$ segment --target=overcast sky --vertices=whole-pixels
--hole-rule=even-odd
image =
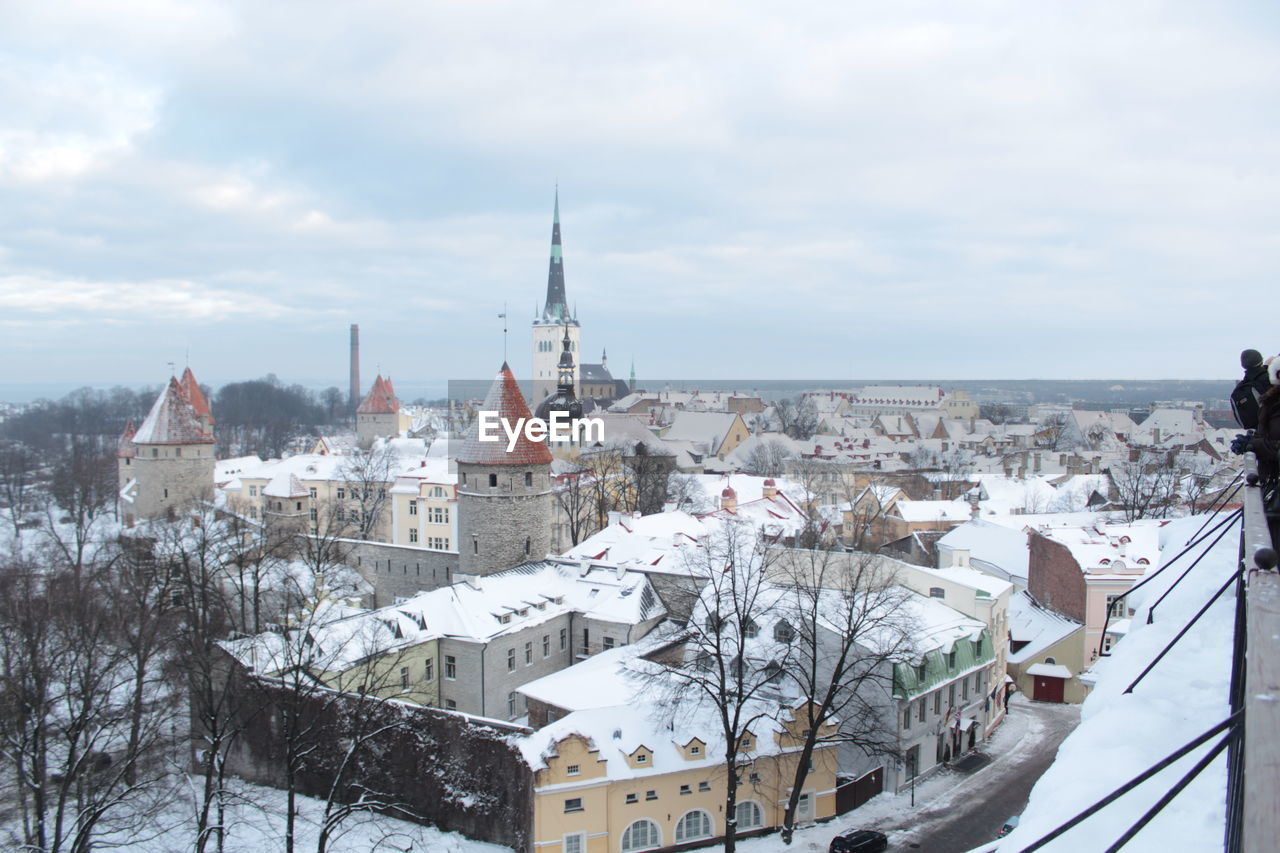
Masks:
[[[1277,351],[1280,254],[1280,54],[1275,3],[1043,2],[506,2],[5,2],[0,6],[0,382],[157,384],[186,359],[207,383],[262,376],[345,386],[348,324],[361,324],[366,385],[378,365],[401,382],[490,374],[502,360],[501,309],[510,305],[512,367],[528,372],[531,316],[545,292],[553,188],[559,180],[569,302],[577,304],[589,356],[607,345],[614,372],[651,377],[865,378],[1207,378],[1234,375],[1242,346]]]

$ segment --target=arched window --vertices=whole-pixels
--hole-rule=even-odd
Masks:
[[[640,819],[629,825],[624,832],[622,837],[621,848],[622,853],[633,853],[639,851],[651,849],[661,846],[661,837],[659,827],[654,821],[647,819]]]
[[[945,591],[943,588],[935,587],[931,587],[929,591],[929,596],[932,598],[941,599],[945,599]]]
[[[710,815],[706,811],[700,810],[694,810],[685,814],[678,822],[675,832],[675,840],[677,844],[711,837],[712,833],[712,827]]]
[[[736,807],[737,829],[740,831],[761,828],[763,824],[763,811],[760,805],[754,801],[740,801]]]
[[[1046,657],[1044,663],[1048,665],[1056,665],[1056,660],[1052,657]]]

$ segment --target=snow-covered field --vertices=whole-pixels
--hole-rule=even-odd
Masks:
[[[1081,726],[1062,744],[1056,761],[1034,787],[1019,828],[1000,844],[1001,852],[1020,850],[1228,716],[1228,701],[1235,599],[1229,589],[1130,695],[1122,692],[1237,568],[1238,526],[1228,533],[1157,609],[1154,624],[1146,625],[1148,609],[1208,543],[1202,545],[1134,595],[1132,629],[1111,655],[1096,664],[1097,686],[1083,705]],[[1126,853],[1221,849],[1225,814],[1226,760],[1222,754],[1125,847]],[[1216,740],[1182,759],[1042,849],[1054,851],[1104,851],[1208,751]],[[1204,521],[1203,515],[1170,522],[1161,532],[1162,552],[1168,559],[1179,552]]]
[[[352,815],[330,842],[329,849],[335,853],[392,853],[407,851],[420,853],[511,853],[509,848],[472,840],[461,835],[375,814]],[[226,850],[238,853],[276,853],[285,849],[285,792],[232,779],[229,783],[237,796],[228,809]],[[141,853],[166,853],[194,849],[194,838],[191,799],[177,798],[159,821],[161,829],[148,837],[136,839],[121,846],[95,848]],[[315,851],[323,803],[314,799],[298,797],[300,815],[296,824],[296,850]],[[201,777],[192,777],[191,783],[198,786]]]

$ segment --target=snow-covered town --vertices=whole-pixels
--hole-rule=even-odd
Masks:
[[[1273,851],[1280,828],[1280,571],[1280,365],[1273,320],[1279,164],[1266,110],[1280,90],[1273,15],[1211,4],[1110,6],[795,4],[371,4],[129,3],[113,8],[55,0],[6,8],[0,34],[0,639],[0,850],[18,853],[620,853]]]

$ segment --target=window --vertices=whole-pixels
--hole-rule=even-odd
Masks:
[[[457,704],[455,700],[451,699],[445,699],[445,708],[448,710],[457,710]]]
[[[923,698],[918,701],[918,712],[917,717],[918,721],[922,723],[925,722],[926,716],[926,702]]]
[[[258,492],[258,487],[255,485],[249,485],[249,497],[256,497]]]
[[[751,772],[749,775],[749,782],[754,785],[759,783],[761,779],[759,772]]]
[[[346,492],[345,488],[337,488],[336,493],[336,498],[341,500],[346,498]]]
[[[400,685],[402,690],[408,690],[410,679],[410,672],[409,667],[400,667]]]
[[[582,798],[577,797],[575,798],[569,798],[564,801],[564,813],[580,812],[585,811],[582,802]]]
[[[444,537],[428,537],[428,546],[433,549],[440,550],[447,550],[449,547],[449,540]]]
[[[509,719],[514,719],[517,715],[517,694],[514,692],[510,692],[508,698],[508,713]]]
[[[691,785],[687,784],[682,784],[679,791],[680,795],[691,795],[692,791]]]
[[[453,656],[446,656],[445,661],[445,678],[449,680],[455,680],[457,675],[456,658]]]
[[[310,499],[315,500],[317,497],[317,488],[311,487],[309,490],[309,495]]]
[[[933,714],[937,715],[941,713],[941,691],[937,691],[933,694],[934,700]]]
[[[563,853],[585,853],[585,833],[576,833],[564,836],[563,845]]]
[[[945,599],[945,591],[943,588],[935,587],[931,587],[929,591],[930,598]]]
[[[409,543],[417,543],[419,538],[418,535],[418,530],[415,528],[410,528],[408,532],[408,539]],[[312,512],[314,513],[314,509]]]
[[[488,479],[490,488],[497,488],[497,474],[490,473]]]
[[[622,853],[632,853],[661,846],[661,837],[659,827],[654,821],[647,819],[641,819],[629,825],[623,833],[621,848]]]
[[[948,669],[954,670],[956,666],[957,653],[954,649],[948,653]]]
[[[753,737],[749,734],[743,734],[740,740],[740,748],[744,750],[749,750],[753,748]]]
[[[654,801],[658,799],[658,796],[656,790],[647,790],[645,797],[646,801]]]
[[[528,555],[531,553],[531,538],[527,537],[524,548],[525,554]]]
[[[774,627],[773,633],[775,641],[790,644],[794,639],[794,631],[785,619],[776,623]]]
[[[473,553],[478,554],[478,538],[473,538]]]
[[[911,715],[910,708],[908,707],[903,711],[902,728],[907,730],[910,726],[911,719]]]
[[[699,784],[699,792],[709,792],[711,789],[710,783],[707,781],[701,781]]]
[[[436,507],[428,508],[427,516],[430,523],[444,524],[449,522],[449,513],[448,508]]]
[[[1109,653],[1113,646],[1113,636],[1109,633],[1103,636],[1103,653]]]
[[[638,793],[628,793],[626,796],[626,804],[633,804],[638,803]]]
[[[965,678],[961,680],[962,700],[967,700],[969,695],[969,680],[966,676]]]
[[[559,647],[561,651],[565,650],[567,647],[567,629],[561,628],[559,632]]]
[[[548,657],[550,653],[550,635],[543,635],[542,640],[542,655],[544,659]]]
[[[738,803],[736,807],[737,829],[741,831],[759,828],[763,826],[763,811],[760,805],[753,801],[744,801]]]
[[[408,515],[414,516],[418,514],[418,502],[415,500],[410,500],[408,504]]]
[[[948,707],[954,707],[956,699],[956,688],[954,682],[949,685],[948,696]]]
[[[637,764],[643,764],[648,763],[648,755],[642,752],[635,756],[635,760]]]
[[[516,667],[516,656],[515,649],[513,648],[507,651],[507,667],[508,671],[514,671]]]
[[[1056,665],[1056,660],[1052,657],[1046,657],[1044,663],[1050,665]]]
[[[463,485],[467,485],[467,473],[462,471],[461,476],[461,481]]]
[[[924,682],[927,672],[927,663],[923,661],[915,666],[916,682]]]
[[[606,650],[614,648],[614,639],[606,635],[603,639],[603,648]]]
[[[685,814],[677,824],[675,832],[676,843],[680,843],[711,837],[711,818],[707,812],[700,810],[694,810]]]
[[[532,472],[524,472],[524,483],[526,487],[531,487],[533,484],[533,476]]]
[[[802,793],[797,804],[796,816],[798,820],[806,821],[813,819],[813,801],[810,793]]]
[[[1127,608],[1124,599],[1119,595],[1106,595],[1106,601],[1107,613],[1110,619],[1124,619],[1127,615]]]
[[[580,774],[580,765],[575,764],[571,764],[566,766],[566,774],[571,776],[575,776]]]
[[[428,658],[424,663],[424,682],[433,682],[435,677],[434,672],[434,659]]]
[[[701,746],[697,744],[692,744],[689,749],[689,753],[692,755],[701,755]]]
[[[532,665],[534,656],[533,653],[533,646],[532,642],[526,642],[524,648],[525,666]]]
[[[742,625],[742,633],[743,637],[748,639],[757,637],[759,633],[758,625],[752,620],[748,618]]]

